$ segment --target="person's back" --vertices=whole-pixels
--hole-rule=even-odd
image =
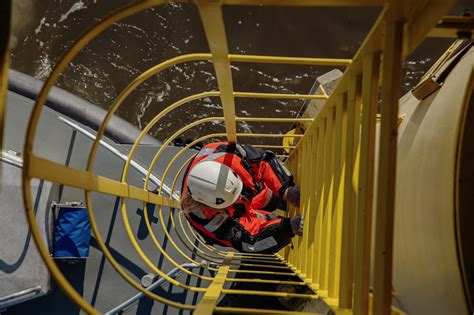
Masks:
[[[299,189],[295,187],[291,176],[271,152],[263,152],[251,147],[243,147],[230,143],[223,142],[206,145],[195,158],[188,169],[183,182],[183,189],[181,198],[183,212],[192,225],[209,243],[232,247],[243,252],[274,253],[289,243],[294,234],[302,234],[302,226],[301,217],[285,218],[276,215],[270,212],[280,208],[286,208],[285,199],[299,207]]]

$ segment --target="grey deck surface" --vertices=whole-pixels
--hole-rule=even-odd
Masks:
[[[33,247],[33,241],[28,235],[20,187],[20,168],[4,164],[3,189],[0,209],[2,223],[10,226],[16,233],[11,233],[2,227],[1,231],[2,253],[0,259],[5,263],[0,265],[0,287],[2,294],[39,284],[48,289],[49,277],[46,270]],[[59,267],[85,299],[97,307],[101,312],[105,312],[132,296],[137,292],[120,277],[105,259],[102,252],[98,250],[96,238],[92,236],[90,257],[84,261],[73,263],[58,262]],[[58,114],[52,110],[45,108],[42,113],[34,147],[35,154],[78,169],[84,169],[92,142],[90,139],[58,120]],[[115,258],[126,271],[138,282],[142,276],[151,272],[151,268],[147,266],[137,253],[125,231],[119,199],[113,196],[96,193],[92,193],[93,210],[98,223],[101,235]],[[4,148],[21,152],[23,148],[23,141],[32,101],[16,94],[9,93]],[[143,213],[143,203],[129,200],[125,203],[134,235],[151,262],[163,271],[167,272],[175,267],[161,253],[154,244],[145,224]],[[7,309],[4,314],[79,314],[80,312],[61,292],[53,281],[51,290],[47,295]],[[45,216],[51,217],[50,202],[85,201],[84,191],[45,182],[42,189],[43,193],[38,204],[38,217],[40,225],[45,226]],[[98,151],[95,166],[95,173],[115,179],[120,179],[123,161],[102,147]],[[179,264],[187,262],[165,238],[157,207],[151,207],[149,215],[157,240],[171,257]],[[150,314],[179,313],[179,311],[144,298],[129,309],[126,314]],[[189,304],[196,303],[199,294],[166,284],[155,291],[173,300]],[[137,161],[142,161],[146,167],[158,148],[153,146],[141,146],[137,151]],[[155,170],[155,174],[160,173],[170,159],[179,148],[169,147],[166,151],[165,158],[159,162]],[[207,286],[206,282],[199,279],[181,274],[177,279],[184,283],[195,286]],[[128,178],[129,183],[136,185],[143,185],[143,176],[131,168]],[[163,208],[164,226],[170,230],[169,209]],[[171,170],[171,176],[190,154],[183,155]],[[22,250],[28,254],[26,259],[18,261],[14,271],[11,266],[22,256]],[[174,237],[177,241],[177,245],[190,256],[194,256]],[[131,146],[113,145],[126,153]],[[209,271],[196,269],[194,272],[209,275]]]

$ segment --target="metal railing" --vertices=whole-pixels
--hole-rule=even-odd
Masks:
[[[142,293],[137,293],[137,294],[116,306],[105,313],[107,315],[121,314],[129,307],[141,299],[145,295]],[[152,280],[157,280],[153,282],[148,286],[143,286],[147,289],[145,290],[152,291],[167,282],[164,278],[155,279],[156,277]],[[180,269],[176,267],[166,274],[173,278],[177,277],[180,272]],[[199,266],[195,264],[191,263],[181,265],[182,268],[189,269],[198,268]],[[149,274],[145,276],[150,276]]]
[[[33,145],[40,114],[49,92],[63,71],[84,46],[116,22],[141,11],[169,1],[149,0],[134,3],[116,11],[99,22],[80,37],[57,63],[43,87],[31,115],[24,148],[23,186],[25,208],[31,231],[42,257],[54,278],[72,300],[86,312],[93,314],[100,313],[74,289],[55,264],[41,238],[32,205],[30,181],[36,178],[84,189],[90,222],[99,248],[122,279],[145,296],[170,306],[200,314],[210,314],[214,312],[278,314],[293,313],[268,309],[220,307],[216,305],[222,294],[245,294],[313,299],[321,298],[336,311],[345,311],[356,314],[385,314],[401,312],[391,307],[391,279],[397,124],[401,63],[419,44],[438,20],[452,6],[453,1],[431,1],[411,0],[386,2],[378,0],[346,1],[297,0],[289,1],[260,0],[196,1],[210,48],[210,53],[182,55],[163,62],[145,71],[134,79],[116,98],[98,131],[91,149],[85,172],[35,155]],[[222,251],[205,244],[184,219],[178,214],[179,225],[174,219],[173,212],[180,209],[180,201],[174,195],[162,191],[169,169],[179,156],[195,144],[210,138],[225,137],[230,141],[237,141],[246,137],[274,138],[283,136],[275,134],[249,134],[237,133],[235,124],[240,121],[279,122],[312,122],[304,135],[292,135],[301,139],[288,158],[286,163],[296,176],[297,183],[302,189],[301,209],[292,208],[290,214],[297,212],[305,214],[305,235],[296,238],[294,248],[287,247],[277,254],[248,254]],[[229,54],[221,7],[225,5],[257,5],[314,6],[383,6],[381,13],[353,60],[339,59],[236,55]],[[150,77],[176,64],[198,60],[213,61],[220,91],[206,91],[186,97],[168,106],[150,121],[132,146],[119,181],[94,174],[93,169],[96,153],[109,120],[129,95]],[[300,118],[236,117],[234,98],[326,99],[326,96],[265,93],[234,91],[230,65],[234,62],[269,63],[276,64],[346,66],[345,74],[316,119]],[[190,291],[204,293],[202,299],[195,305],[176,302],[145,289],[126,273],[110,252],[100,235],[91,200],[91,191],[121,197],[121,211],[128,235],[138,254],[153,272],[163,280]],[[127,177],[136,150],[143,136],[165,116],[183,104],[205,97],[219,97],[223,107],[223,117],[209,117],[192,122],[167,138],[149,165],[143,188],[127,183]],[[137,241],[128,218],[126,198],[144,202],[145,223],[157,249],[176,268],[190,276],[210,281],[209,287],[198,287],[185,284],[168,275],[153,263]],[[147,191],[152,170],[168,144],[185,131],[198,125],[215,120],[225,121],[225,132],[206,135],[183,147],[169,163],[163,174],[157,192]],[[152,229],[147,212],[147,203],[158,205],[159,220],[171,245],[187,261],[215,273],[212,277],[198,274],[176,262],[162,247]],[[309,286],[315,294],[223,289],[226,282],[245,282],[300,285]],[[375,149],[375,124],[379,86],[381,86],[381,126],[377,200],[373,206]],[[302,281],[288,281],[257,278],[260,274],[298,276]],[[165,213],[169,216],[178,239],[172,239],[164,224]],[[231,273],[254,273],[256,279],[229,278]],[[374,266],[373,295],[369,292],[370,266]],[[372,207],[378,211],[374,236],[372,233]],[[374,262],[370,258],[371,239],[376,239]],[[218,266],[198,262],[190,256],[189,252]],[[172,181],[171,193],[186,162]],[[253,266],[258,270],[240,270],[234,266]],[[282,271],[264,271],[268,266]],[[369,311],[369,301],[372,297],[372,307]],[[3,79],[2,91],[6,88]]]
[[[45,293],[42,293],[42,287],[40,286],[35,286],[35,287],[23,290],[0,298],[0,311],[6,310],[7,308],[17,304],[31,300],[40,296]]]

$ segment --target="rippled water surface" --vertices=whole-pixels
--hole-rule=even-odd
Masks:
[[[85,47],[73,61],[59,80],[58,85],[104,108],[108,108],[114,99],[129,82],[143,71],[169,58],[189,53],[209,52],[208,46],[198,12],[194,5],[169,4],[139,13],[114,25]],[[379,12],[379,8],[313,8],[257,7],[224,7],[223,9],[230,53],[316,57],[350,58],[354,55]],[[40,79],[46,79],[57,60],[81,33],[109,13],[130,2],[121,0],[107,1],[102,0],[78,1],[54,0],[50,1],[20,1],[19,10],[26,25],[16,33],[16,44],[12,52],[12,68],[32,75]],[[217,89],[216,79],[212,65],[208,62],[200,61],[177,65],[151,78],[130,95],[118,112],[119,115],[141,128],[165,107],[182,98],[193,94]],[[330,67],[244,64],[235,63],[232,67],[234,90],[247,91],[290,93],[307,93],[318,76],[330,70]],[[162,140],[184,125],[199,118],[222,116],[222,108],[218,98],[204,98],[182,106],[163,119],[150,133]],[[408,91],[420,78],[423,73],[449,45],[451,41],[430,39],[426,41],[405,63],[403,68],[402,93]],[[303,101],[236,99],[236,115],[243,116],[295,117]],[[239,132],[284,133],[292,124],[238,123]],[[222,121],[214,121],[199,126],[186,133],[184,138],[192,138],[211,132],[223,132]],[[470,1],[461,1],[453,11],[458,14]]]

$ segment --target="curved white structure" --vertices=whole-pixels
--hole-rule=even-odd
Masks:
[[[447,76],[441,88],[423,100],[418,100],[410,93],[400,100],[400,113],[404,118],[399,127],[399,137],[397,173],[393,278],[394,289],[401,307],[409,314],[470,314],[468,291],[472,290],[466,280],[473,265],[470,252],[474,252],[473,234],[467,226],[472,223],[473,214],[469,216],[468,207],[473,213],[474,209],[473,197],[474,191],[473,165],[474,137],[473,93],[474,77],[474,48],[472,46]]]

